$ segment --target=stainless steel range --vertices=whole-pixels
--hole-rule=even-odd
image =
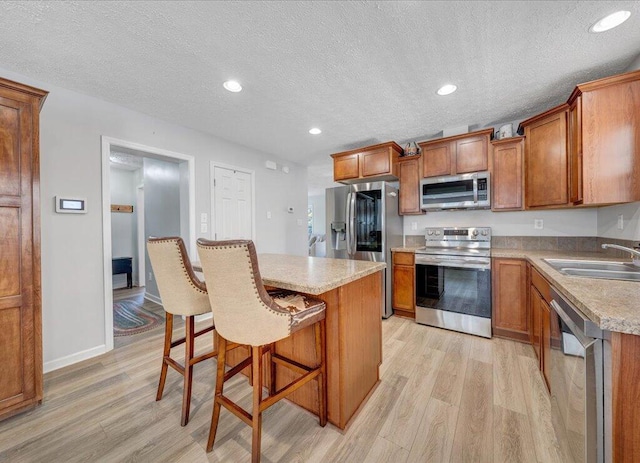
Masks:
[[[491,229],[487,227],[479,227],[457,228],[428,228],[425,233],[426,247],[417,250],[415,255],[416,273],[416,321],[422,324],[434,326],[490,338],[491,334]]]

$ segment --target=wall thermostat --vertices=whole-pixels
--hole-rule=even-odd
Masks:
[[[55,196],[55,209],[57,213],[87,213],[86,204],[86,198],[72,198],[59,196]]]

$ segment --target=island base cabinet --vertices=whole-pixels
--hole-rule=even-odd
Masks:
[[[345,429],[359,408],[379,381],[379,367],[382,362],[381,306],[382,302],[382,272],[378,272],[314,297],[322,299],[326,304],[326,337],[328,413],[328,421],[341,429]],[[303,364],[311,366],[317,363],[313,327],[308,327],[287,338],[276,343],[276,352]],[[318,397],[316,381],[311,381],[289,395],[287,399],[316,414],[318,413]],[[300,376],[286,368],[277,367],[276,388],[280,388]],[[235,365],[247,357],[242,348],[227,353],[228,365]],[[265,385],[268,384],[268,369],[265,363]]]

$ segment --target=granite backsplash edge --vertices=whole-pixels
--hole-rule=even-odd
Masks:
[[[615,244],[632,248],[639,245],[638,241],[598,237],[578,237],[556,236],[494,236],[492,238],[492,247],[498,249],[512,249],[554,251],[597,252],[601,252],[605,255],[614,258],[628,258],[630,253],[612,248],[604,250],[600,247],[604,243],[608,243]],[[424,235],[405,235],[405,246],[410,247],[424,246],[425,242]]]

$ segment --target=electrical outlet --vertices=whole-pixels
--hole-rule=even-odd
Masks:
[[[623,230],[624,228],[624,218],[623,214],[619,214],[621,215],[618,215],[617,225],[617,229],[619,230]]]
[[[543,223],[543,219],[534,219],[534,229],[543,229],[544,227]]]
[[[267,219],[271,219],[272,218],[272,214],[271,211],[267,211],[266,213],[266,217]]]
[[[411,222],[411,229],[412,231],[416,231],[417,229],[417,222]]]
[[[201,233],[207,233],[208,231],[208,227],[207,223],[201,223]]]
[[[208,217],[207,213],[201,213],[201,223],[207,223],[208,219]]]
[[[304,224],[304,220],[302,219],[297,219],[297,225],[299,226],[303,226]]]
[[[153,281],[153,274],[154,273],[150,272],[148,274],[148,279],[149,281]]]

